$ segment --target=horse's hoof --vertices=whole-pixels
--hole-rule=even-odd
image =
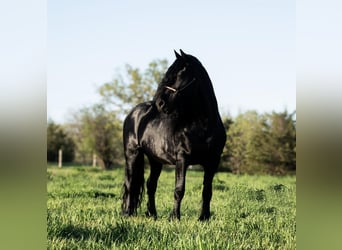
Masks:
[[[169,221],[180,221],[180,215],[177,215],[172,212],[169,217]]]
[[[145,217],[153,218],[155,221],[157,218],[157,214],[156,213],[152,213],[148,211],[146,211],[145,215],[147,216]]]
[[[128,217],[133,216],[133,212],[128,210],[126,211],[122,211],[122,216],[124,217]]]
[[[201,214],[199,218],[197,219],[200,221],[208,221],[210,217],[210,214]]]

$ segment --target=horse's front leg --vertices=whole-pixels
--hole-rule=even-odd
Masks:
[[[204,168],[205,173],[204,174],[203,186],[202,197],[202,206],[200,215],[199,220],[201,221],[208,220],[210,217],[210,203],[212,196],[212,183],[215,172],[216,171],[214,171]]]
[[[162,164],[159,163],[155,161],[151,158],[149,158],[150,166],[150,175],[146,183],[148,196],[147,209],[146,216],[151,217],[157,218],[157,213],[155,205],[155,191],[156,193],[158,179],[160,175],[162,167]]]
[[[185,190],[185,188],[186,166],[185,161],[178,161],[176,164],[175,181],[174,200],[174,207],[171,215],[171,219],[176,218],[180,221],[180,212],[181,202],[184,196]]]

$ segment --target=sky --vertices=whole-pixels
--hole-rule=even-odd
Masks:
[[[84,0],[80,1],[48,0],[47,8],[47,118],[60,123],[66,122],[71,112],[100,101],[100,96],[97,92],[97,88],[106,82],[110,82],[118,69],[122,69],[126,63],[144,70],[150,61],[157,59],[167,59],[170,64],[174,61],[174,48],[196,56],[207,70],[213,84],[221,113],[234,116],[248,110],[255,110],[259,112],[285,111],[293,112],[296,108],[296,73],[295,64],[296,28],[295,24],[296,14],[296,2],[292,0],[266,0],[222,1],[218,0],[208,1],[179,1],[112,1],[108,0],[96,1]]]

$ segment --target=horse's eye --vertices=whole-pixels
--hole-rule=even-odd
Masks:
[[[177,75],[180,76],[185,72],[187,68],[185,66],[183,69],[179,71]]]

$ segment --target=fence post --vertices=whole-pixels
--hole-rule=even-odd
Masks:
[[[58,154],[58,167],[60,167],[61,169],[62,165],[62,149],[59,149]]]
[[[97,161],[97,157],[95,153],[93,155],[93,167],[95,167],[97,162],[95,161]]]

